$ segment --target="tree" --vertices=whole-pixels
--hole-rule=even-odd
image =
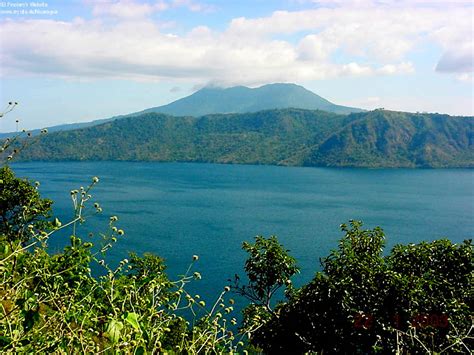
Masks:
[[[351,221],[350,226],[342,225],[343,237],[338,248],[322,261],[323,271],[318,273],[312,281],[300,289],[268,320],[253,334],[252,343],[269,353],[289,352],[296,353],[313,352],[336,353],[368,353],[379,352],[418,353],[450,351],[466,351],[473,346],[471,315],[473,310],[472,286],[473,258],[472,241],[467,241],[459,245],[443,240],[427,243],[396,246],[389,256],[383,256],[384,234],[381,229],[363,230],[361,222]]]
[[[299,272],[295,259],[291,256],[288,253],[278,241],[277,236],[272,236],[267,239],[262,236],[256,236],[254,245],[245,241],[241,247],[250,255],[245,263],[245,270],[248,280],[248,285],[240,285],[240,278],[236,275],[233,290],[259,306],[263,306],[268,312],[272,313],[271,301],[276,292],[284,285],[291,286],[291,277]]]
[[[28,180],[16,178],[13,172],[7,165],[0,167],[0,235],[7,239],[5,240],[11,244],[17,241],[24,243],[31,237],[31,234],[34,229],[43,229],[47,220],[50,216],[52,201],[47,199],[42,199],[40,196],[36,186],[31,184]]]

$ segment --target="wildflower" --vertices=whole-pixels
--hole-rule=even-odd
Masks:
[[[196,280],[200,280],[201,278],[201,274],[198,272],[194,272],[194,277]]]
[[[199,259],[198,255],[193,255],[193,261],[197,261]]]
[[[225,292],[229,292],[230,291],[230,287],[229,286],[225,286],[224,289]]]
[[[92,181],[94,184],[99,182],[99,178],[95,176],[96,177],[93,177]]]
[[[120,229],[117,231],[118,235],[123,235],[124,233],[125,232],[121,229]]]
[[[201,307],[205,307],[205,302],[204,301],[200,301],[199,304]]]

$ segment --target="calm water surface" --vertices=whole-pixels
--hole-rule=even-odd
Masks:
[[[240,250],[242,241],[251,241],[255,235],[276,235],[297,259],[303,271],[294,282],[300,284],[309,281],[319,267],[319,259],[335,248],[340,237],[339,225],[351,219],[362,219],[367,227],[380,226],[386,231],[388,248],[398,243],[428,241],[445,236],[455,242],[474,237],[474,170],[342,169],[177,163],[121,162],[77,162],[35,163],[17,163],[13,167],[18,175],[40,181],[42,195],[55,201],[55,212],[64,222],[73,214],[69,191],[88,184],[92,176],[99,176],[101,180],[93,192],[94,198],[104,209],[103,215],[89,218],[86,225],[88,231],[106,230],[109,216],[119,215],[118,226],[126,231],[126,236],[111,250],[110,257],[116,261],[126,256],[128,251],[157,253],[166,259],[170,276],[178,275],[187,269],[193,254],[200,255],[196,270],[201,272],[203,278],[191,287],[211,300],[235,273],[241,273],[246,254]],[[66,234],[51,240],[51,248],[56,251],[68,241]]]

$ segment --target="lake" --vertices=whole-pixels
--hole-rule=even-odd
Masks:
[[[386,232],[388,249],[398,243],[428,241],[443,237],[459,242],[474,237],[474,171],[462,169],[444,170],[382,169],[376,170],[175,163],[129,162],[33,162],[13,164],[17,175],[39,181],[42,196],[54,199],[54,211],[64,223],[73,215],[69,191],[88,185],[94,175],[101,179],[92,193],[95,201],[100,203],[104,211],[102,215],[88,218],[85,231],[106,231],[110,215],[119,216],[118,227],[124,229],[126,233],[110,252],[110,258],[116,262],[127,255],[127,251],[156,253],[167,259],[168,271],[172,278],[185,272],[194,254],[200,257],[195,269],[202,273],[202,280],[194,282],[191,288],[205,297],[210,302],[236,273],[241,274],[246,255],[241,249],[242,241],[252,241],[255,235],[277,235],[280,241],[297,259],[302,271],[294,280],[297,285],[308,282],[320,267],[319,260],[333,250],[342,236],[338,226],[350,219],[363,220],[367,228],[381,226]],[[57,250],[68,242],[68,235],[59,235],[51,239],[51,250]]]

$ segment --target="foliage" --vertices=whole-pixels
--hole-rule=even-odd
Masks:
[[[430,167],[434,168],[445,167],[474,167],[474,140],[473,117],[451,117],[447,115],[435,114],[416,114],[378,110],[352,116],[359,118],[348,123],[345,127],[331,135],[315,149],[311,152],[306,161],[307,165],[339,166],[382,167]]]
[[[284,285],[291,286],[291,277],[299,272],[295,259],[287,253],[289,251],[284,249],[275,236],[272,236],[268,239],[261,236],[256,236],[254,244],[244,242],[242,248],[250,255],[245,263],[245,270],[248,280],[248,285],[241,285],[239,276],[235,277],[233,289],[237,293],[245,297],[258,306],[264,307],[267,311],[272,312],[271,303],[272,296]]]
[[[460,352],[464,352],[473,346],[471,314],[473,310],[472,287],[473,263],[473,252],[471,240],[459,245],[443,240],[427,243],[396,246],[389,256],[383,256],[384,234],[381,229],[363,230],[361,222],[351,221],[351,226],[341,225],[345,235],[338,248],[322,261],[323,268],[309,284],[298,290],[284,306],[255,332],[251,342],[269,353],[279,352],[370,353],[377,352],[384,353]]]
[[[227,320],[220,310],[227,315],[233,311],[233,301],[224,299],[231,288],[226,286],[209,309],[199,295],[188,294],[186,284],[201,277],[198,272],[191,272],[197,256],[181,279],[173,281],[168,278],[163,258],[150,254],[139,256],[133,253],[116,266],[107,262],[107,252],[125,233],[116,226],[118,218],[111,215],[108,229],[98,244],[91,235],[79,235],[76,226],[85,222],[91,214],[103,212],[98,202],[88,209],[92,199],[91,190],[100,181],[96,176],[88,187],[70,191],[75,216],[65,224],[52,216],[50,200],[40,198],[38,185],[16,177],[8,166],[1,166],[0,174],[0,351],[16,353],[80,352],[85,353],[132,353],[137,354],[163,352],[192,353],[217,353],[238,351],[243,345],[229,329],[229,323],[236,326],[236,319]],[[323,268],[308,285],[296,290],[291,285],[291,277],[299,271],[294,260],[275,237],[257,237],[254,244],[244,242],[243,247],[249,254],[245,267],[249,284],[241,285],[238,276],[232,288],[252,302],[245,310],[240,337],[244,334],[251,340],[246,349],[256,352],[281,353],[373,353],[469,352],[474,346],[472,331],[473,297],[472,293],[473,253],[471,240],[457,246],[447,240],[396,246],[387,257],[383,255],[384,235],[382,229],[362,230],[362,222],[352,221],[350,226],[342,225],[343,237],[338,248],[322,261]],[[357,143],[357,153],[350,156],[368,162],[366,153],[381,149],[388,154],[393,151],[386,134],[375,142],[372,134],[361,138],[360,130],[376,127],[376,132],[389,132],[395,124],[382,113],[376,113],[373,121],[363,123],[365,114],[344,117],[298,110],[280,110],[275,121],[274,112],[263,112],[250,116],[227,115],[180,119],[153,115],[123,120],[84,130],[53,135],[51,141],[66,153],[81,158],[94,157],[104,159],[111,156],[99,154],[129,154],[136,159],[145,158],[157,151],[167,158],[174,157],[169,148],[182,144],[181,157],[202,160],[206,155],[197,148],[204,144],[212,151],[212,159],[222,159],[222,144],[226,147],[224,156],[232,161],[242,156],[264,162],[281,161],[292,163],[304,161],[308,145],[323,140],[322,148],[329,150],[342,145],[347,154],[348,142]],[[467,119],[449,121],[442,117],[425,116],[409,118],[426,132],[426,125],[435,124],[445,131],[450,140],[469,123]],[[17,137],[3,141],[0,155],[10,162],[28,143]],[[71,232],[70,244],[57,254],[48,254],[48,240],[61,230]],[[150,140],[146,152],[129,150],[130,138],[138,144],[156,134],[155,125],[160,127],[159,142]],[[272,298],[285,285],[287,301],[271,308]],[[72,143],[65,148],[63,138],[95,145],[95,149],[81,150]],[[48,157],[48,140],[44,139],[35,146],[35,154]],[[472,132],[467,130],[467,142],[456,142],[458,150],[471,149]],[[431,135],[417,132],[416,140],[425,144]],[[299,139],[304,139],[296,156],[292,150]],[[330,140],[324,138],[336,127],[339,131]],[[135,132],[130,128],[141,121],[144,126]],[[107,146],[103,144],[106,130],[110,135]],[[195,140],[188,144],[190,134],[195,134]],[[328,153],[328,159],[340,159]],[[154,155],[159,161],[164,156]]]
[[[31,235],[34,231],[44,227],[45,219],[49,217],[52,201],[45,199],[41,199],[36,186],[31,185],[29,181],[16,178],[11,170],[7,165],[0,168],[0,183],[1,187],[0,194],[0,235],[10,244],[16,241],[23,243],[29,240]]]
[[[120,351],[137,354],[167,351],[189,353],[235,351],[234,336],[227,328],[228,321],[217,309],[216,304],[226,303],[225,297],[227,290],[222,291],[211,310],[207,309],[204,301],[197,295],[190,295],[186,290],[186,284],[201,277],[197,271],[191,274],[192,266],[197,260],[196,256],[185,275],[177,281],[168,280],[163,260],[155,255],[147,254],[142,257],[132,254],[114,267],[107,262],[106,253],[125,233],[116,226],[118,217],[110,216],[109,231],[103,234],[102,244],[94,245],[92,236],[76,236],[75,224],[84,223],[89,214],[87,206],[91,201],[90,191],[99,180],[95,177],[89,187],[71,191],[71,196],[75,213],[71,221],[64,224],[50,216],[51,201],[40,198],[36,187],[25,180],[17,178],[7,166],[0,169],[0,212],[4,226],[0,231],[0,269],[2,277],[0,287],[0,351],[5,352],[53,352],[112,353]],[[49,238],[64,228],[71,231],[70,244],[57,254],[48,254],[47,249]],[[193,326],[182,315],[184,311],[194,315]],[[98,204],[94,203],[95,214],[103,212]],[[94,277],[91,268],[95,268],[100,276]]]
[[[321,111],[310,111],[298,109],[280,109],[243,114],[213,115],[199,117],[173,117],[154,113],[122,118],[92,127],[55,133],[42,137],[33,150],[22,151],[21,158],[27,160],[119,160],[178,161],[259,164],[322,166],[391,167],[474,167],[474,134],[472,117],[455,117],[433,114],[414,114],[379,110],[345,116]],[[85,146],[91,149],[81,149]]]

